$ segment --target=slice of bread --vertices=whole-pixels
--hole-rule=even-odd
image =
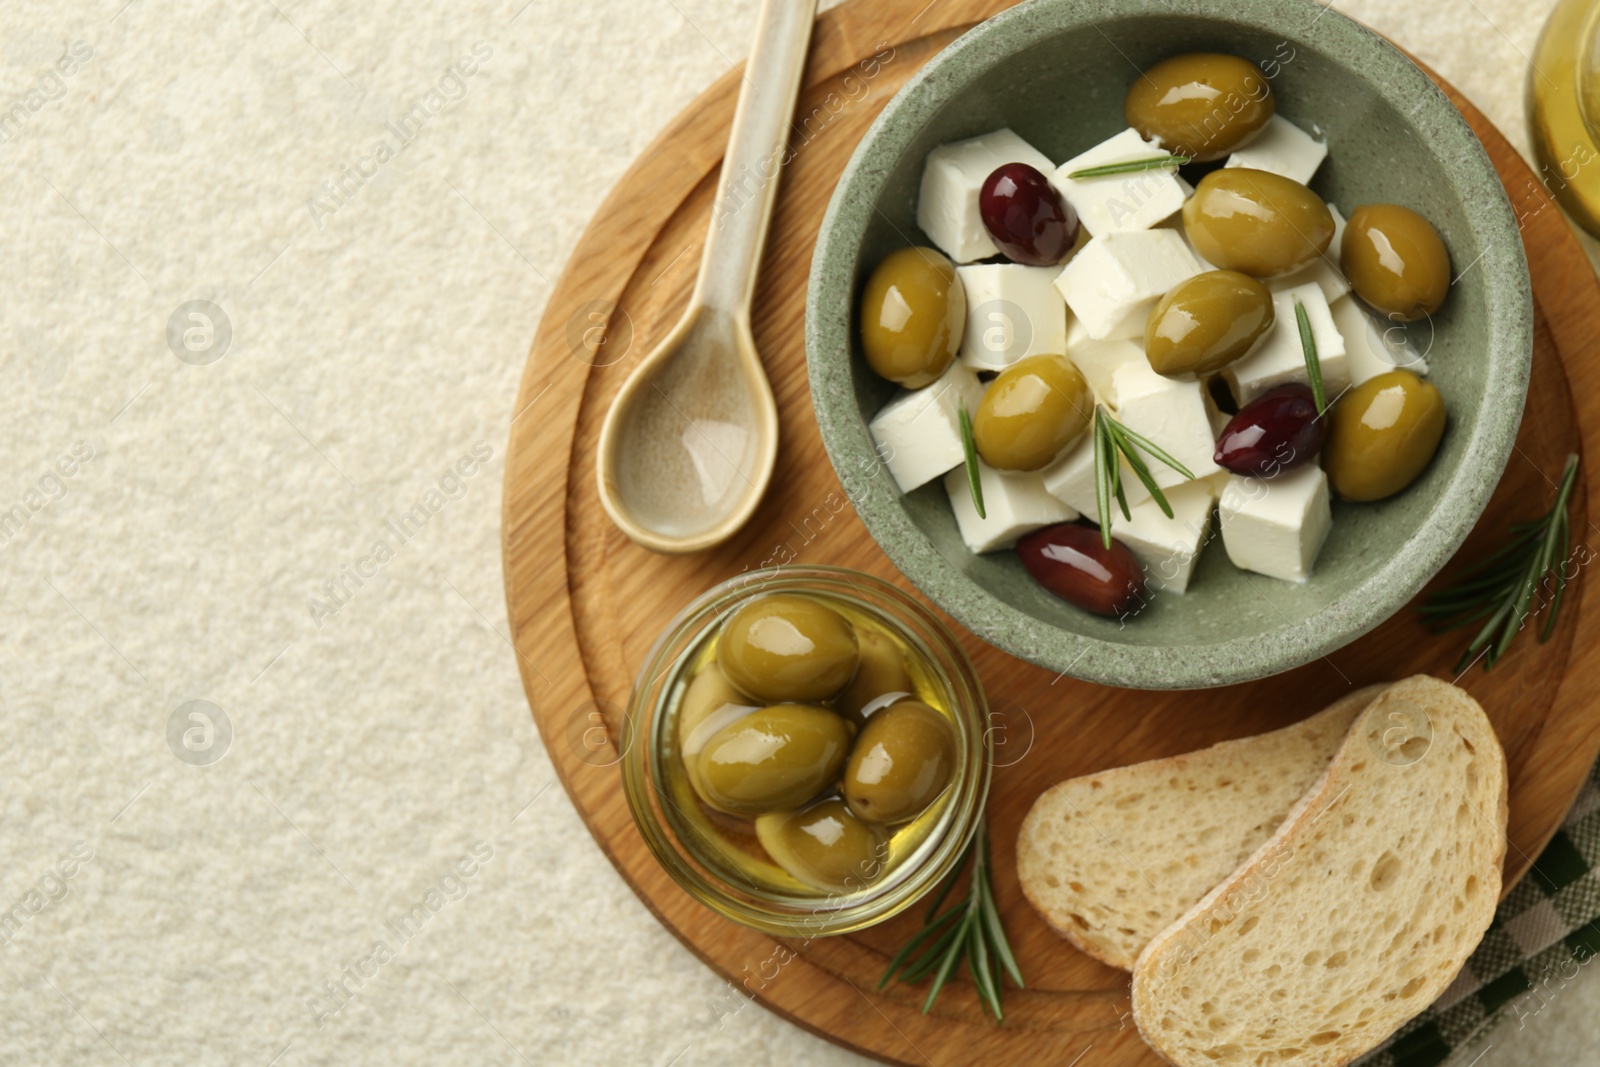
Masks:
[[[1132,981],[1133,1014],[1141,1034],[1153,1049],[1177,1067],[1337,1067],[1376,1046],[1445,991],[1488,927],[1499,896],[1507,814],[1507,777],[1503,751],[1482,709],[1468,694],[1440,680],[1419,676],[1389,686],[1358,718],[1323,778],[1248,862],[1148,945],[1138,959]]]
[[[1225,742],[1199,752],[1137,764],[1061,782],[1041,795],[1022,824],[1017,847],[1018,874],[1025,895],[1056,932],[1090,956],[1129,971],[1142,948],[1241,865],[1280,826],[1293,807],[1322,776],[1356,716],[1384,687],[1375,685],[1353,693],[1298,724],[1266,734]]]

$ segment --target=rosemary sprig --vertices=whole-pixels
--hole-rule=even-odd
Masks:
[[[1071,172],[1066,176],[1072,180],[1107,176],[1180,166],[1189,162],[1189,157],[1182,155],[1167,155],[1125,162],[1088,167]]]
[[[966,407],[963,403],[959,408],[959,424],[965,458],[965,468],[970,493],[976,510],[980,518],[986,518],[986,512],[971,417]]]
[[[1327,405],[1316,342],[1309,320],[1308,314],[1301,300],[1296,298],[1294,304],[1295,314],[1307,372],[1316,407],[1319,415],[1325,413]]]
[[[1455,668],[1458,674],[1466,671],[1481,654],[1487,672],[1503,654],[1529,617],[1544,606],[1547,614],[1537,639],[1542,643],[1552,634],[1569,575],[1565,567],[1570,551],[1569,502],[1576,478],[1580,457],[1570,453],[1565,462],[1556,499],[1549,513],[1536,520],[1511,526],[1512,540],[1461,574],[1456,585],[1433,593],[1418,610],[1434,632],[1444,632],[1482,621],[1482,625]],[[1548,604],[1533,604],[1542,587],[1549,590]]]
[[[1165,515],[1171,519],[1174,513],[1164,494],[1155,481],[1140,450],[1182,475],[1186,480],[1193,480],[1195,475],[1169,454],[1144,437],[1130,430],[1112,417],[1103,405],[1097,405],[1092,430],[1095,436],[1096,492],[1103,546],[1110,549],[1112,516],[1109,505],[1112,497],[1116,498],[1125,520],[1132,518],[1121,480],[1120,458],[1124,458]]]
[[[947,983],[965,959],[982,1002],[997,1021],[1004,1021],[1001,1000],[1005,976],[1018,988],[1024,988],[1023,978],[1007,939],[996,907],[990,874],[991,862],[985,823],[981,820],[964,856],[934,896],[923,927],[891,961],[876,987],[882,990],[892,979],[912,984],[932,975],[933,981],[921,1010],[926,1015]],[[939,913],[971,859],[971,874],[965,902]]]

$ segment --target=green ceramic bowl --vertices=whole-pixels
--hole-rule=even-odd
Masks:
[[[1516,219],[1482,146],[1443,93],[1400,51],[1355,22],[1311,0],[1030,0],[974,28],[935,57],[892,99],[859,146],[839,183],[822,226],[809,283],[807,342],[810,379],[821,435],[851,500],[879,545],[918,587],[959,622],[1000,648],[1055,671],[1106,684],[1142,688],[1192,688],[1236,683],[1280,672],[1335,650],[1378,625],[1408,602],[1454,553],[1478,518],[1502,472],[1522,416],[1531,357],[1533,301]],[[1405,492],[1380,504],[1334,504],[1334,527],[1310,581],[1300,586],[1238,571],[1217,542],[1207,548],[1186,595],[1156,595],[1139,617],[1124,624],[1082,613],[1036,586],[1010,551],[974,556],[961,540],[940,479],[903,496],[885,470],[872,466],[868,421],[895,390],[868,370],[856,339],[855,304],[865,277],[885,254],[911,243],[930,243],[915,224],[915,203],[924,157],[940,144],[1008,125],[1054,160],[1061,161],[1123,129],[1122,100],[1137,72],[1168,55],[1193,51],[1229,52],[1259,62],[1271,77],[1280,114],[1321,131],[1331,150],[1312,187],[1347,211],[1364,202],[1399,202],[1420,211],[1439,228],[1460,276],[1434,323],[1427,359],[1450,412],[1446,436],[1430,468]]]

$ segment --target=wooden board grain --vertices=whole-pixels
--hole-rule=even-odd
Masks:
[[[986,686],[1003,737],[990,804],[998,898],[1030,988],[1008,992],[1005,1027],[984,1020],[970,984],[961,979],[923,1016],[919,988],[872,989],[888,957],[918,927],[916,912],[851,937],[783,942],[722,920],[677,889],[643,846],[623,800],[615,743],[633,675],[666,621],[690,598],[741,570],[781,562],[827,563],[869,571],[907,588],[852,512],[817,437],[807,389],[802,332],[806,276],[821,216],[847,158],[881,106],[934,52],[1010,0],[855,0],[819,18],[801,106],[794,161],[786,170],[756,299],[755,333],[778,399],[783,439],[773,489],[747,530],[718,550],[686,558],[657,556],[632,545],[605,520],[595,492],[594,448],[604,410],[630,368],[675,321],[692,285],[739,76],[729,71],[667,128],[612,192],[573,253],[539,327],[518,397],[507,457],[503,537],[509,615],[528,700],[559,776],[602,849],[661,922],[739,991],[707,1012],[737,1010],[745,993],[798,1024],[860,1052],[894,1063],[1069,1062],[1091,1047],[1095,1065],[1157,1064],[1130,1024],[1126,975],[1089,960],[1053,936],[1022,899],[1014,874],[1014,836],[1037,793],[1063,777],[1189,750],[1293,722],[1353,687],[1422,671],[1449,678],[1463,638],[1429,636],[1407,611],[1333,655],[1274,679],[1198,693],[1132,692],[1074,682],[1015,660],[956,627]],[[1548,480],[1569,450],[1600,458],[1600,363],[1586,354],[1600,327],[1600,286],[1565,222],[1527,166],[1482,115],[1450,91],[1490,152],[1522,219],[1538,308],[1531,392],[1516,451],[1488,511],[1461,556],[1474,559],[1515,520],[1543,512],[1554,492]],[[1474,670],[1460,681],[1487,707],[1506,748],[1512,780],[1507,879],[1519,879],[1557,826],[1600,748],[1600,622],[1580,577],[1557,635],[1545,646],[1525,637],[1491,675]],[[1574,541],[1595,544],[1589,490],[1600,485],[1600,464],[1588,463],[1574,500]]]

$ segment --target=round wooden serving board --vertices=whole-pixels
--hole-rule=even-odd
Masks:
[[[787,942],[791,960],[774,939],[724,921],[680,891],[646,850],[625,804],[614,745],[634,674],[668,618],[706,588],[747,568],[795,562],[832,564],[869,571],[909,589],[854,516],[818,438],[807,388],[802,322],[807,273],[822,213],[853,147],[885,102],[932,54],[1009,0],[855,0],[819,18],[799,114],[813,116],[784,175],[756,300],[755,331],[781,412],[781,449],[772,489],[751,524],[728,545],[691,557],[658,556],[632,545],[605,520],[595,489],[595,444],[603,414],[626,374],[676,320],[692,286],[740,74],[730,70],[669,126],[613,190],[572,255],[540,326],[520,389],[507,460],[503,536],[509,613],[528,701],[562,781],[603,850],[659,920],[712,968],[775,1012],[848,1047],[893,1063],[1071,1062],[1090,1047],[1095,1065],[1156,1064],[1130,1022],[1127,976],[1084,957],[1051,933],[1022,898],[1014,874],[1014,833],[1037,794],[1062,778],[1197,748],[1290,724],[1359,685],[1424,672],[1448,679],[1465,637],[1428,635],[1409,610],[1329,658],[1254,684],[1190,693],[1117,690],[1061,679],[962,634],[1004,733],[989,806],[999,902],[1029,988],[1007,991],[1004,1027],[987,1022],[965,975],[923,1016],[923,987],[873,988],[889,957],[919,927],[921,908],[856,936]],[[1493,158],[1523,222],[1538,309],[1531,389],[1518,445],[1493,501],[1460,558],[1471,561],[1502,538],[1509,522],[1545,512],[1555,492],[1548,480],[1572,449],[1588,456],[1573,504],[1575,543],[1594,541],[1589,491],[1600,484],[1600,288],[1578,243],[1527,165],[1479,112],[1451,92]],[[1524,635],[1492,674],[1473,668],[1461,681],[1486,707],[1505,745],[1511,771],[1507,880],[1519,879],[1559,823],[1600,748],[1600,615],[1585,600],[1590,583],[1580,578],[1548,645]],[[595,359],[584,330],[607,328]]]

